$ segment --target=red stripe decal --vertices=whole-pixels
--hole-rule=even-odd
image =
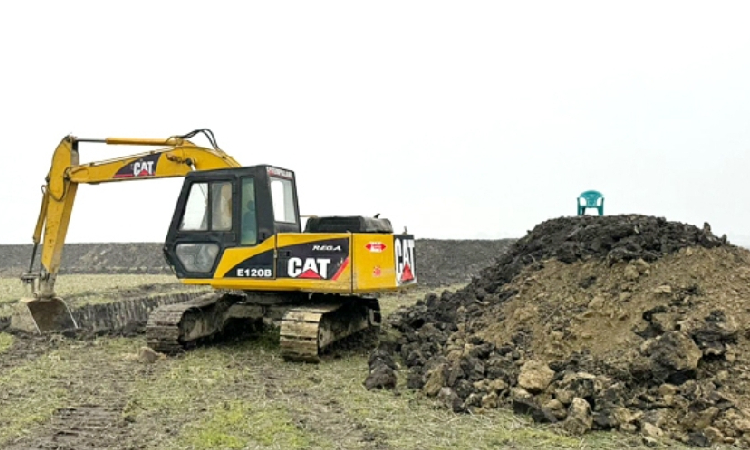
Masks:
[[[343,262],[340,267],[338,271],[333,275],[332,280],[337,280],[343,272],[347,267],[349,263],[349,257],[347,257]]]

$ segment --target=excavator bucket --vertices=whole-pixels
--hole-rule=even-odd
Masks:
[[[16,308],[12,316],[11,320],[10,329],[38,334],[50,332],[60,332],[78,328],[77,324],[72,315],[66,303],[59,296],[49,299],[22,298],[16,305]]]

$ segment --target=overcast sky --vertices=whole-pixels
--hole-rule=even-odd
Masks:
[[[51,154],[62,137],[167,137],[200,128],[212,128],[221,147],[245,165],[270,163],[296,171],[302,214],[382,214],[421,238],[517,238],[545,219],[575,214],[575,199],[582,190],[597,189],[605,193],[605,214],[642,213],[698,225],[709,222],[716,234],[750,235],[750,38],[749,2],[630,1],[626,2],[379,1],[251,2],[130,1],[2,2],[0,8],[0,120],[3,130],[0,243],[30,243]],[[181,178],[80,187],[67,242],[163,241],[182,182]],[[90,144],[81,147],[82,162],[126,155],[143,149]]]

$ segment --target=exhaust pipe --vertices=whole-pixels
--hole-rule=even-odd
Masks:
[[[60,332],[79,328],[67,305],[61,298],[57,297],[47,299],[29,298],[23,298],[17,303],[11,318],[10,329],[35,334],[39,334],[51,332]]]

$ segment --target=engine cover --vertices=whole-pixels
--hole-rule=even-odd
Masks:
[[[347,232],[356,233],[365,233],[392,234],[393,230],[391,222],[386,218],[380,218],[360,216],[319,216],[308,218],[305,227],[304,232],[309,233],[343,233]]]

